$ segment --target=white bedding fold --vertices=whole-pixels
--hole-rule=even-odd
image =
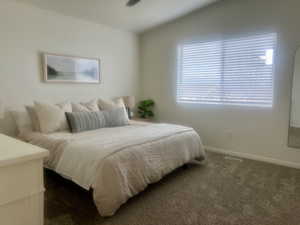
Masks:
[[[92,135],[87,139],[83,140],[81,139],[72,141],[64,150],[55,170],[60,174],[70,178],[73,181],[82,187],[88,190],[95,181],[97,169],[106,158],[115,153],[122,150],[134,147],[142,144],[151,142],[183,132],[192,131],[191,128],[179,126],[163,124],[156,124],[146,127],[139,127],[135,129],[130,129],[119,133],[111,129],[99,138],[99,135]]]

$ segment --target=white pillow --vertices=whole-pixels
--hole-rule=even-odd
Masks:
[[[32,125],[34,131],[40,132],[41,129],[40,128],[39,120],[36,112],[34,106],[25,106],[26,109],[31,119]]]
[[[89,102],[81,103],[72,103],[72,108],[73,112],[94,112],[99,111],[98,103],[96,99]]]
[[[31,119],[27,111],[11,111],[12,115],[16,123],[17,127],[17,128],[19,135],[21,135],[27,132],[32,132],[33,130]]]
[[[113,101],[111,100],[107,100],[99,99],[98,101],[98,105],[101,110],[107,111],[111,111],[116,109],[121,108],[123,109],[124,117],[128,119],[129,120],[126,108],[124,102],[122,98],[119,98]]]
[[[51,104],[44,103],[38,102],[34,102],[34,107],[38,117],[41,131],[43,133],[52,133],[58,131],[66,130],[68,129],[68,125],[65,114],[67,112],[72,112],[72,108],[71,103],[68,102],[55,105]]]
[[[98,101],[98,105],[101,110],[111,110],[119,108],[123,108],[126,109],[125,106],[124,102],[122,98],[119,98],[113,101],[111,100],[107,100],[99,99]]]

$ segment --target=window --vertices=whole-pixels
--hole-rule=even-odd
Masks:
[[[177,91],[177,102],[196,103],[259,106],[272,107],[273,101],[273,55],[276,42],[276,34],[272,33],[270,34],[258,35],[237,39],[233,39],[200,43],[190,43],[179,46],[178,51],[178,68]]]

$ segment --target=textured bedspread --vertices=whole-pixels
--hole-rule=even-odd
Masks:
[[[114,214],[118,208],[130,198],[145,189],[147,185],[158,181],[165,175],[186,163],[194,159],[204,159],[205,155],[201,141],[197,133],[191,128],[181,126],[166,124],[136,124],[131,126],[112,128],[106,128],[79,134],[62,133],[58,133],[50,135],[32,134],[27,138],[33,144],[41,146],[50,150],[50,156],[47,162],[47,166],[63,176],[71,180],[86,189],[93,188],[94,200],[99,212],[103,216],[110,216]]]

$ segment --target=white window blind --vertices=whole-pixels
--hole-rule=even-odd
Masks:
[[[177,102],[197,103],[238,105],[261,106],[272,107],[273,101],[273,55],[276,42],[276,33],[259,35],[242,38],[200,43],[192,43],[180,45],[178,49],[178,69],[177,92]]]

